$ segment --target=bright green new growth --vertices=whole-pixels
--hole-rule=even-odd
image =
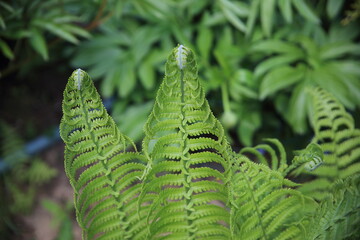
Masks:
[[[106,111],[89,76],[81,70],[76,70],[69,79],[64,94],[63,109],[64,115],[61,122],[61,136],[66,144],[65,157],[65,170],[75,191],[75,203],[77,219],[83,230],[83,239],[269,239],[312,239],[331,231],[338,221],[333,221],[331,227],[320,233],[320,228],[313,223],[316,219],[315,211],[327,212],[327,204],[318,205],[311,197],[307,197],[297,190],[300,185],[285,178],[287,173],[301,165],[306,169],[316,172],[323,167],[317,165],[323,161],[322,143],[312,143],[295,157],[292,164],[288,167],[285,151],[281,143],[274,139],[266,139],[267,143],[253,148],[245,148],[238,154],[233,152],[226,139],[222,126],[212,113],[202,88],[197,77],[197,68],[193,51],[181,45],[172,51],[167,61],[165,78],[158,92],[153,109],[144,128],[145,134],[142,153],[138,153],[132,141],[122,134]],[[356,213],[356,204],[350,204],[344,213]],[[249,158],[258,160],[259,164],[252,162]],[[128,147],[135,149],[129,153]],[[325,215],[321,215],[325,220],[329,220]],[[337,217],[337,211],[332,214]]]
[[[134,145],[131,141],[120,133],[113,120],[107,113],[89,76],[83,71],[79,69],[74,71],[68,82],[64,92],[63,111],[64,115],[61,121],[60,132],[62,138],[66,144],[65,155],[65,171],[75,192],[75,204],[78,222],[83,229],[83,239],[121,239],[128,237],[136,240],[135,236],[140,235],[144,227],[138,220],[135,199],[140,192],[139,180],[145,166],[145,160],[143,156],[135,152],[125,152],[126,148]]]
[[[193,53],[188,49],[180,45],[169,57],[165,69],[166,76],[158,92],[153,110],[145,126],[145,138],[143,142],[144,153],[150,158],[147,172],[144,179],[141,199],[141,204],[149,202],[153,205],[148,213],[149,231],[149,238],[160,238],[197,239],[205,237],[211,237],[215,239],[229,239],[230,235],[228,227],[230,223],[229,213],[226,208],[228,192],[226,178],[230,163],[227,150],[227,144],[221,124],[213,115],[197,78],[197,68]]]

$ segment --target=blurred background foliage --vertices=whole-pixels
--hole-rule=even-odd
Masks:
[[[251,145],[254,139],[262,138],[266,131],[283,127],[284,123],[288,125],[290,134],[308,134],[307,117],[309,113],[306,89],[319,85],[331,92],[351,111],[357,110],[360,104],[359,19],[359,1],[329,0],[316,1],[294,0],[239,1],[221,0],[176,1],[172,0],[95,1],[56,0],[42,1],[19,0],[0,3],[0,45],[2,53],[9,61],[1,69],[2,81],[14,72],[23,77],[28,75],[43,63],[55,68],[84,68],[98,82],[101,93],[105,98],[116,97],[114,115],[123,131],[137,140],[141,139],[142,125],[150,110],[151,102],[164,74],[164,62],[170,49],[180,43],[192,48],[198,56],[199,74],[216,115],[223,115],[222,120],[227,130],[234,130],[233,140],[244,145]],[[66,64],[61,66],[50,65],[60,60]]]
[[[319,86],[334,94],[353,115],[359,125],[360,95],[360,31],[359,24],[360,0],[246,0],[242,1],[228,0],[87,0],[18,0],[0,1],[0,101],[1,119],[14,127],[22,141],[26,141],[57,125],[61,115],[61,95],[69,75],[76,68],[82,68],[90,73],[103,97],[112,103],[112,114],[122,131],[138,142],[142,139],[142,127],[150,112],[155,95],[164,75],[164,63],[169,52],[178,44],[182,44],[194,50],[197,55],[200,79],[205,89],[214,114],[221,119],[236,148],[252,145],[267,137],[278,137],[290,150],[296,144],[299,149],[311,138],[308,116],[312,114],[307,90]],[[25,168],[23,176],[31,178],[34,166]],[[49,175],[40,181],[50,181]],[[7,137],[6,130],[0,134]],[[60,222],[67,217],[61,216]]]

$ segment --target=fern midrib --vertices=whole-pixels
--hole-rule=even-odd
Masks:
[[[187,180],[189,176],[189,174],[186,168],[186,164],[185,161],[190,158],[188,150],[189,150],[188,143],[188,139],[187,137],[188,135],[185,122],[185,113],[184,109],[185,105],[185,90],[184,73],[183,69],[180,69],[181,99],[181,114],[182,118],[181,125],[182,129],[180,129],[182,139],[184,139],[183,154],[181,160],[182,161],[184,174],[183,173],[184,179],[185,196],[186,208],[186,217],[188,225],[188,226],[192,226],[193,222],[190,218],[191,213],[190,209],[192,206],[190,205],[191,201],[188,197],[191,193],[190,191],[191,187],[187,187],[192,183],[187,183]],[[189,230],[191,231],[188,231],[189,239],[192,239],[194,236],[194,231]],[[186,151],[185,155],[184,153],[185,149]]]
[[[103,172],[107,172],[108,168],[108,167],[101,158],[105,158],[105,156],[103,156],[103,151],[99,150],[100,146],[94,134],[91,130],[91,125],[90,123],[91,121],[88,114],[86,107],[85,108],[84,98],[80,89],[80,94],[81,106],[84,116],[85,114],[85,122],[86,126],[89,130],[90,136],[93,143],[94,143],[96,147],[96,151],[99,156],[99,160],[103,169],[106,170]],[[128,226],[128,224],[126,224],[126,220],[123,207],[124,207],[120,200],[120,195],[118,196],[111,194],[111,195],[115,200],[118,203],[117,206],[121,206],[116,208],[119,213],[119,219],[120,225],[123,230],[122,232],[121,230],[121,236],[123,239],[125,233],[127,232],[128,228],[123,226]],[[112,173],[108,174],[104,174],[109,182],[113,181],[112,177]],[[114,186],[109,185],[110,188],[112,192],[116,194],[117,192]]]

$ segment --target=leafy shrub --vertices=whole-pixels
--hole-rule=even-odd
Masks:
[[[160,84],[159,80],[164,71],[163,60],[172,47],[178,43],[186,44],[199,55],[199,76],[207,92],[214,92],[222,94],[209,94],[210,101],[223,104],[214,109],[216,115],[223,114],[222,121],[226,129],[235,128],[241,142],[246,145],[251,145],[256,131],[267,126],[272,121],[263,121],[274,117],[263,110],[268,103],[263,101],[266,97],[271,100],[271,104],[296,133],[304,134],[308,133],[307,118],[307,95],[302,91],[307,87],[316,85],[324,88],[334,94],[347,107],[354,110],[359,101],[358,84],[356,80],[359,76],[358,46],[354,42],[359,33],[356,24],[350,24],[345,27],[339,25],[344,7],[344,1],[330,1],[315,3],[302,0],[296,1],[233,1],[226,0],[216,1],[186,1],[180,2],[143,0],[124,3],[118,12],[119,18],[112,18],[101,26],[91,39],[77,48],[76,54],[72,61],[73,66],[87,69],[94,79],[101,79],[100,88],[102,95],[109,97],[116,94],[130,103],[149,102],[153,97],[154,89]],[[242,119],[240,125],[236,119]],[[108,61],[97,61],[104,58]],[[329,79],[329,84],[323,79]],[[325,23],[330,27],[324,28]]]
[[[3,76],[7,76],[12,72],[30,70],[42,61],[35,61],[34,52],[44,59],[70,61],[74,67],[86,69],[95,80],[99,80],[101,94],[105,97],[117,96],[121,98],[117,103],[116,119],[121,119],[126,109],[152,101],[164,71],[163,61],[173,46],[179,43],[190,46],[199,57],[199,76],[216,116],[220,116],[225,129],[230,131],[234,141],[250,146],[254,140],[274,135],[274,129],[283,128],[283,122],[287,123],[295,133],[309,135],[307,105],[309,96],[301,90],[307,87],[319,86],[331,92],[349,109],[358,112],[358,104],[359,50],[356,44],[359,34],[356,16],[357,2],[347,2],[342,0],[312,1],[301,0],[261,1],[236,1],[226,0],[216,1],[200,0],[196,1],[146,0],[124,1],[105,0],[87,1],[78,0],[52,1],[15,1],[0,4],[0,26],[4,29],[0,34],[0,51],[12,61],[1,71]],[[131,122],[139,124],[129,124],[124,133],[142,138],[142,134],[138,126],[146,122],[146,117],[132,115]],[[345,28],[340,22],[348,23]],[[325,77],[330,79],[328,85]]]
[[[16,58],[24,58],[28,57],[22,50],[20,53],[20,47],[25,49],[29,46],[45,60],[49,60],[49,40],[46,35],[49,33],[71,43],[75,44],[79,43],[78,37],[90,37],[90,33],[73,23],[81,19],[68,10],[73,1],[65,1],[51,0],[46,2],[39,0],[32,1],[28,0],[17,0],[10,3],[1,2],[0,7],[0,25],[2,29],[0,36],[0,48],[3,54],[8,58],[12,60]],[[8,41],[9,39],[14,46],[9,46]]]

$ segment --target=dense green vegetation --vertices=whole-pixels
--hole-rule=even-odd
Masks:
[[[359,36],[358,19],[359,3],[340,0],[319,1],[313,2],[304,0],[258,1],[203,0],[195,1],[147,0],[125,1],[76,1],[72,0],[30,1],[24,0],[11,3],[3,2],[0,7],[1,25],[0,44],[3,55],[12,60],[10,64],[1,70],[4,76],[19,70],[28,72],[36,69],[33,63],[42,64],[40,60],[51,61],[70,58],[71,66],[87,70],[95,80],[99,80],[101,93],[105,97],[117,96],[123,100],[116,103],[113,115],[120,126],[124,126],[125,132],[138,141],[141,137],[141,130],[164,70],[163,63],[169,51],[180,42],[194,50],[199,57],[199,75],[207,93],[216,115],[224,115],[223,120],[226,129],[235,132],[234,141],[249,145],[265,136],[271,136],[271,129],[283,128],[284,122],[289,126],[288,130],[276,135],[281,138],[292,137],[293,133],[309,135],[308,123],[308,93],[303,89],[319,86],[333,93],[349,110],[356,111],[359,106],[359,59],[360,49],[357,43]]]
[[[1,201],[16,203],[20,212],[30,212],[38,188],[49,181],[54,174],[42,175],[48,164],[37,156],[17,156],[12,153],[23,147],[22,143],[44,133],[48,134],[59,121],[61,94],[66,79],[72,70],[80,67],[90,74],[103,97],[112,100],[111,116],[122,132],[132,138],[138,148],[144,136],[143,127],[151,111],[157,91],[164,76],[164,62],[170,51],[180,43],[192,49],[197,57],[199,78],[214,115],[219,119],[224,127],[226,137],[233,147],[254,158],[243,146],[278,146],[273,142],[263,141],[264,138],[278,138],[284,145],[289,157],[294,149],[304,149],[315,135],[311,129],[313,112],[311,101],[313,92],[308,90],[320,87],[335,97],[344,107],[341,114],[348,114],[354,119],[352,127],[359,127],[360,113],[360,93],[359,0],[323,0],[319,1],[301,0],[243,0],[196,0],[126,0],[122,1],[112,0],[16,0],[0,2],[0,117],[8,131],[1,131],[1,160],[6,159],[9,166],[19,166],[2,174],[3,189],[10,197]],[[339,166],[333,163],[324,165],[332,173],[321,177],[322,191],[326,192],[331,182],[338,177],[353,174],[345,169],[349,163]],[[9,225],[14,232],[19,231],[9,219],[4,225],[0,224],[0,234]],[[338,192],[337,202],[349,192]],[[1,215],[20,214],[16,211],[5,211]],[[301,182],[314,177],[301,174]],[[13,177],[14,172],[20,172],[24,178]],[[34,176],[43,180],[35,183],[30,180]],[[28,200],[23,204],[14,199],[17,195],[19,200]],[[305,187],[310,196],[313,189]],[[344,154],[340,151],[336,156],[342,158]]]
[[[254,148],[248,147],[238,154],[232,150],[221,124],[212,113],[198,78],[198,72],[194,52],[180,44],[169,56],[165,66],[165,77],[158,90],[153,108],[144,127],[143,149],[139,152],[130,138],[122,133],[108,114],[88,74],[80,69],[75,70],[69,79],[64,92],[63,115],[60,126],[61,137],[65,143],[65,171],[75,192],[75,204],[77,219],[82,229],[83,239],[281,239],[357,239],[360,235],[360,201],[360,131],[354,128],[353,119],[333,96],[319,88],[312,91],[314,140],[303,150],[297,152],[292,162],[288,162],[285,150],[277,139],[266,139],[271,145],[260,145]],[[314,179],[299,184],[286,178],[292,172],[297,175],[310,173]],[[300,178],[294,178],[298,183]]]

